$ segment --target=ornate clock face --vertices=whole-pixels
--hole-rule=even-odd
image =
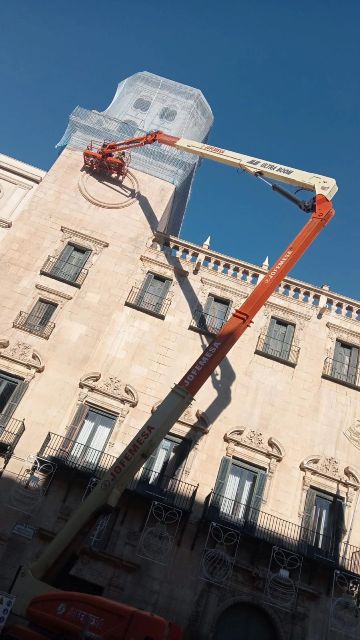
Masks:
[[[138,181],[135,176],[131,171],[127,171],[126,176],[121,180],[118,178],[112,178],[106,175],[102,176],[85,172],[81,172],[79,177],[78,186],[81,194],[91,203],[100,207],[114,209],[120,209],[130,205],[137,197],[139,189]]]

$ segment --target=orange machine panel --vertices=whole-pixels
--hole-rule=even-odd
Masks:
[[[49,631],[56,632],[60,630],[70,638],[79,638],[79,632],[87,631],[106,640],[142,640],[147,636],[153,640],[181,640],[182,632],[177,626],[154,614],[136,609],[127,605],[111,601],[101,597],[75,592],[56,592],[36,597],[31,602],[27,611],[27,616],[30,621]]]

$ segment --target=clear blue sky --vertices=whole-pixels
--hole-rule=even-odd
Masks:
[[[216,119],[210,141],[217,145],[337,178],[339,191],[334,201],[338,215],[294,270],[294,277],[319,285],[329,282],[331,289],[360,299],[359,267],[360,213],[358,200],[360,140],[359,40],[360,8],[359,0],[304,0],[300,2],[257,0],[183,0],[179,2],[160,0],[85,0],[53,2],[43,0],[14,0],[2,3],[0,25],[0,151],[45,169],[49,168],[57,156],[54,147],[65,129],[69,114],[76,105],[103,110],[110,102],[119,81],[140,70],[146,70],[200,88],[212,107]],[[198,174],[181,237],[200,243],[211,233],[213,249],[261,265],[267,253],[273,262],[303,223],[304,215],[258,182],[227,167],[204,161]]]

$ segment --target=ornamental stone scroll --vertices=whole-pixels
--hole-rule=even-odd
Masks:
[[[234,430],[230,431],[225,434],[224,439],[227,444],[226,454],[231,457],[240,458],[245,461],[259,465],[266,468],[268,475],[268,481],[266,484],[263,502],[267,501],[269,494],[271,485],[277,466],[281,461],[285,455],[285,451],[283,445],[276,439],[272,437],[266,439],[262,432],[246,427],[239,427]]]

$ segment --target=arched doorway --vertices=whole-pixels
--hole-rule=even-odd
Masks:
[[[232,605],[222,612],[217,621],[215,627],[214,640],[248,640],[252,639],[261,640],[278,640],[278,636],[274,625],[270,617],[265,610],[250,602],[241,602]]]

